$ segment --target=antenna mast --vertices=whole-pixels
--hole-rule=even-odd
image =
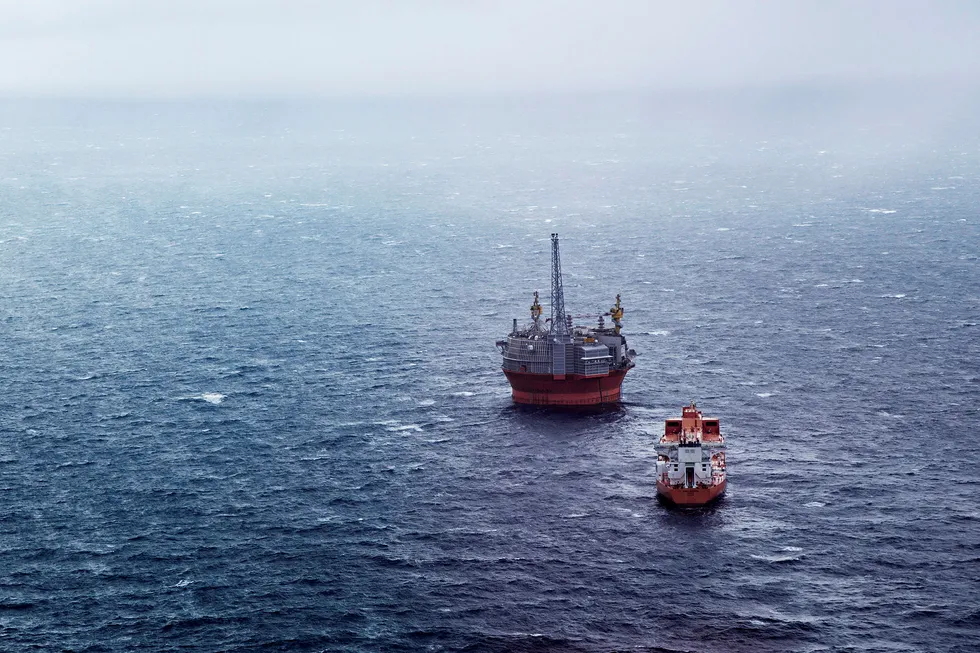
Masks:
[[[569,331],[565,311],[559,248],[558,233],[552,233],[552,269],[551,292],[551,312],[550,333],[553,337],[553,341],[565,343],[570,342]]]

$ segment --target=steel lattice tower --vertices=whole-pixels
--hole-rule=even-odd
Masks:
[[[551,321],[549,333],[553,336],[554,342],[566,342],[570,340],[565,311],[559,248],[558,233],[552,233],[552,269],[551,292]]]

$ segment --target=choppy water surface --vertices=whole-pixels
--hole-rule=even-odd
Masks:
[[[974,129],[958,136],[870,122],[849,127],[803,120],[662,124],[638,105],[577,113],[563,107],[350,107],[10,104],[0,120],[0,282],[5,356],[0,382],[0,561],[0,649],[100,650],[537,651],[973,651],[980,642],[980,533],[978,429],[980,286],[980,150]],[[561,233],[567,304],[572,314],[604,311],[622,293],[628,338],[641,357],[623,386],[627,400],[619,411],[595,415],[554,414],[513,408],[493,343],[548,285],[548,234]],[[653,445],[665,420],[692,399],[721,422],[729,441],[729,493],[718,506],[692,514],[668,510],[655,501]]]

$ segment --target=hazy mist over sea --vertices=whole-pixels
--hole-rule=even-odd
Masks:
[[[980,381],[980,160],[979,9],[967,2],[493,2],[147,2],[48,0],[0,5],[0,301],[5,360],[0,378],[0,650],[562,651],[592,652],[974,651],[980,643],[980,511],[977,506]],[[549,233],[561,234],[566,306],[575,315],[606,310],[620,293],[625,307],[624,333],[639,354],[618,409],[596,414],[560,414],[515,408],[494,345],[549,287]],[[695,512],[674,511],[656,501],[654,446],[667,419],[693,398],[728,438],[729,487],[719,504]]]

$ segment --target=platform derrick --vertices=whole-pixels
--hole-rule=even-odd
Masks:
[[[531,323],[521,328],[514,319],[513,328],[507,339],[496,342],[503,356],[502,368],[512,387],[512,397],[515,402],[525,404],[564,406],[588,406],[614,403],[620,399],[620,386],[625,375],[634,365],[635,352],[628,348],[625,337],[620,333],[623,312],[618,294],[616,304],[608,313],[580,316],[566,314],[558,236],[552,233],[551,298],[551,316],[542,324],[540,319],[543,311],[536,291],[531,308]],[[598,317],[597,327],[574,325],[574,319],[583,317]],[[611,317],[614,322],[613,328],[606,328],[604,318]]]

